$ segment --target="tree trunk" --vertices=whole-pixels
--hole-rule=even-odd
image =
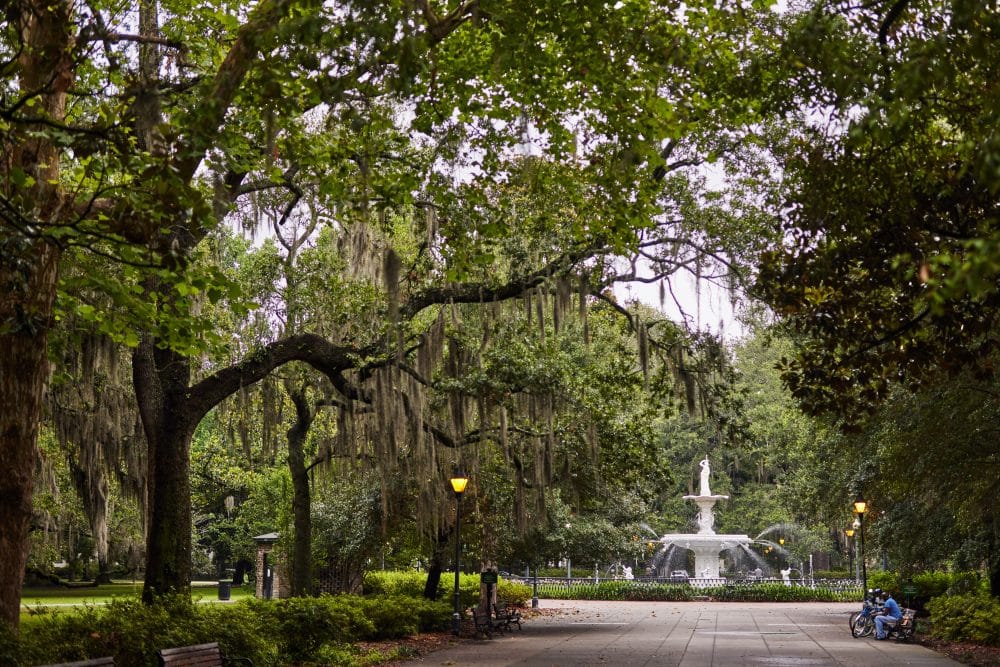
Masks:
[[[181,354],[155,346],[151,339],[145,338],[133,356],[134,385],[148,445],[147,534],[146,574],[142,597],[144,602],[151,603],[158,597],[172,593],[189,594],[191,577],[191,504],[189,458],[191,440],[201,415],[194,417],[187,402],[190,372],[189,360]]]
[[[58,246],[24,234],[17,225],[4,225],[0,234],[0,507],[0,621],[16,631],[19,625],[21,590],[28,551],[38,428],[45,384],[48,376],[47,346],[57,282]],[[5,4],[5,25],[19,32],[22,46],[15,67],[7,69],[17,76],[20,90],[37,102],[31,115],[46,118],[57,124],[65,118],[66,92],[73,82],[73,34],[72,3],[57,0]],[[38,221],[42,226],[58,220],[64,200],[60,188],[60,154],[42,126],[27,126],[5,134],[0,181],[7,202],[18,204],[34,218],[26,221],[28,234]],[[6,180],[13,174],[20,174],[21,180]]]
[[[291,382],[285,382],[286,390],[296,409],[296,421],[287,433],[288,449],[288,464],[292,480],[293,496],[292,500],[294,531],[292,562],[291,596],[305,596],[312,592],[311,512],[311,496],[304,449],[306,439],[315,415],[309,404],[306,389],[292,387]]]
[[[991,595],[995,598],[1000,598],[1000,521],[997,517],[993,516],[986,521],[991,526],[990,533],[990,539],[987,551],[987,564]]]
[[[439,596],[439,588],[442,572],[442,565],[436,551],[429,562],[423,597],[429,600],[437,600]]]
[[[432,552],[428,566],[428,574],[423,595],[424,599],[435,600],[439,599],[439,587],[443,568],[443,564],[446,557],[445,551],[450,533],[442,535],[439,533],[438,538],[434,543]]]
[[[31,259],[34,269],[27,278],[27,285],[11,289],[12,285],[24,279],[4,261],[0,270],[0,331],[4,332],[0,337],[0,472],[0,560],[0,621],[16,630],[19,624],[21,590],[29,547],[28,536],[31,521],[37,439],[45,384],[48,375],[47,332],[55,293],[57,252],[49,245],[35,246]]]

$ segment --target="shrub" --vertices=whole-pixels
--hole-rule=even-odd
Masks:
[[[449,629],[453,611],[450,605],[444,601],[433,601],[420,598],[409,598],[402,602],[410,607],[403,607],[402,611],[407,611],[417,617],[419,622],[419,630],[425,632],[440,631]]]
[[[364,573],[363,584],[364,595],[403,595],[414,598],[422,597],[427,578],[426,573],[405,571],[372,571]],[[443,595],[444,590],[438,592]],[[443,590],[443,585],[438,587]],[[442,577],[442,583],[446,580]]]
[[[147,607],[132,597],[113,600],[106,606],[85,606],[68,613],[44,614],[28,619],[22,626],[19,656],[20,663],[33,664],[79,660],[98,656],[113,655],[117,663],[138,666],[156,664],[155,651],[162,648],[218,641],[224,652],[230,655],[250,657],[257,665],[275,664],[276,655],[265,639],[263,630],[256,617],[242,605],[230,605],[214,609],[208,606],[195,606],[184,598],[166,598],[156,605]]]
[[[928,602],[927,608],[931,615],[931,634],[943,639],[955,641],[970,641],[993,645],[1000,645],[1000,601],[983,593],[959,595],[947,595],[934,598]]]
[[[871,589],[880,589],[892,592],[897,595],[901,589],[901,583],[900,578],[897,573],[883,570],[876,570],[868,573],[868,587]]]
[[[372,621],[373,629],[370,639],[388,639],[408,636],[416,634],[420,630],[419,616],[412,611],[418,601],[414,598],[392,597],[378,597],[361,600],[366,617]]]
[[[979,576],[976,572],[960,572],[951,574],[951,582],[947,592],[952,595],[972,594],[983,591],[982,583]]]
[[[953,576],[946,572],[936,571],[925,571],[913,576],[911,580],[912,585],[917,589],[916,595],[920,597],[929,599],[943,595],[947,591],[951,584]]]
[[[373,637],[375,633],[374,623],[365,615],[361,597],[351,595],[323,595],[316,598],[292,598],[269,603],[261,601],[256,603],[262,606],[270,606],[274,621],[273,629],[278,633],[277,638],[280,654],[294,662],[306,661],[327,643],[338,644],[348,643]]]
[[[497,585],[497,598],[513,606],[524,606],[533,595],[532,586],[519,582],[509,581],[501,578]]]
[[[448,630],[452,614],[452,606],[444,601],[435,601],[403,596],[380,596],[361,599],[361,604],[367,618],[372,621],[374,627],[373,634],[367,639],[389,639],[414,635],[421,631]]]
[[[23,621],[20,639],[0,634],[0,664],[45,664],[113,655],[117,663],[138,667],[155,665],[157,649],[217,641],[226,655],[249,658],[259,667],[299,663],[322,664],[360,664],[351,643],[362,640],[399,637],[425,630],[448,629],[452,609],[447,601],[434,602],[402,595],[365,598],[351,595],[313,597],[273,601],[249,600],[227,605],[194,605],[181,599],[167,599],[155,606],[145,606],[136,599],[121,599],[104,606],[89,606],[58,614],[42,613]]]
[[[13,632],[11,628],[5,624],[0,623],[0,664],[15,664],[16,656],[20,653],[19,648],[19,643],[17,637]]]

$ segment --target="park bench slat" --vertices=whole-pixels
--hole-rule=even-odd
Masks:
[[[206,644],[160,649],[157,654],[160,667],[221,667],[224,663],[238,661],[252,666],[252,662],[247,658],[228,658],[222,655],[218,642],[206,643]]]

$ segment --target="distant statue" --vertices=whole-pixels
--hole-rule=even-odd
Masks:
[[[710,473],[710,466],[708,456],[700,462],[701,471],[700,476],[700,495],[705,496],[709,496],[711,495],[709,479]]]
[[[628,566],[623,566],[623,576],[625,580],[630,580],[634,579],[632,568]]]

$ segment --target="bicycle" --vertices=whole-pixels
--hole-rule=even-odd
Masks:
[[[877,603],[875,598],[866,596],[863,602],[863,606],[861,610],[852,614],[849,620],[849,625],[851,630],[852,636],[856,638],[869,636],[873,634],[875,629],[874,619],[882,610],[881,605]]]

